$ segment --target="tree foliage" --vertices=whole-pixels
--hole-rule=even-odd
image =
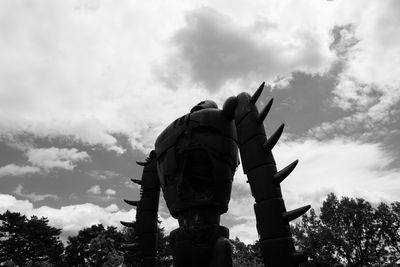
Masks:
[[[318,217],[313,209],[309,214],[304,215],[301,222],[296,224],[293,229],[296,245],[301,249],[307,252],[310,258],[308,265],[315,266],[333,266],[337,265],[354,266],[382,266],[390,264],[395,264],[399,259],[400,232],[399,223],[400,214],[398,201],[389,205],[382,203],[376,208],[373,208],[371,204],[363,199],[359,198],[354,199],[352,198],[344,197],[339,201],[332,192],[323,203]]]
[[[235,239],[231,239],[230,241],[232,246],[232,257],[233,267],[253,267],[264,266],[262,262],[261,254],[260,253],[260,249],[258,241],[257,241],[253,244],[249,244],[247,245],[241,241],[237,236]]]
[[[65,250],[65,261],[68,266],[106,266],[112,263],[115,263],[122,260],[121,246],[124,242],[124,237],[122,233],[118,231],[116,227],[112,226],[105,227],[101,224],[99,224],[80,230],[77,235],[68,238],[68,243]]]
[[[327,196],[318,214],[313,209],[307,214],[303,216],[301,221],[292,227],[296,245],[299,249],[308,253],[310,260],[302,266],[395,266],[400,260],[400,201],[388,204],[384,203],[374,206],[363,199],[343,197],[340,200],[332,193]],[[122,244],[132,242],[135,238],[134,228],[124,228],[121,232],[112,226],[105,227],[100,224],[83,229],[75,236],[69,237],[65,252],[62,244],[58,238],[62,230],[48,226],[48,219],[33,216],[29,219],[21,214],[8,211],[0,215],[0,262],[9,266],[119,266],[138,266],[139,258],[132,257],[124,263],[124,252]],[[260,246],[258,240],[253,244],[245,244],[238,238],[231,240],[233,253],[233,266],[263,266],[260,251]],[[159,266],[171,266],[171,248],[163,229],[158,227],[158,236],[157,259]]]
[[[45,217],[39,218],[33,215],[29,220],[26,216],[13,212],[7,211],[3,214],[0,214],[0,262],[12,262],[20,266],[25,266],[52,265],[59,266],[61,262],[64,248],[59,238],[61,230],[48,225],[48,219],[44,218]]]

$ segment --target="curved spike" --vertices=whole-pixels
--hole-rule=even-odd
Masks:
[[[266,152],[270,152],[274,146],[275,146],[281,135],[283,131],[285,124],[282,124],[267,140],[264,145],[264,148]]]
[[[120,221],[121,224],[126,227],[134,228],[135,227],[135,223],[134,222],[130,222]]]
[[[251,103],[254,104],[255,104],[258,99],[260,96],[264,88],[265,82],[263,82],[251,97],[250,100]]]
[[[139,206],[137,205],[141,202],[140,201],[136,201],[128,200],[124,199],[125,202],[130,205],[135,206]]]
[[[276,185],[280,184],[294,169],[297,165],[298,164],[298,160],[296,160],[289,165],[280,171],[274,174],[273,178]]]
[[[141,166],[143,166],[143,167],[147,165],[147,162],[139,162],[137,161],[136,163]]]
[[[310,205],[306,205],[308,206],[304,206],[291,211],[285,212],[282,215],[283,220],[287,222],[289,222],[301,216],[308,211],[311,207]]]
[[[223,106],[222,113],[227,119],[232,120],[233,120],[235,112],[236,107],[238,103],[238,101],[237,97],[233,96],[230,96],[225,102]]]
[[[142,184],[142,180],[137,179],[133,179],[132,177],[131,181],[137,184],[141,185]]]
[[[259,114],[257,118],[257,122],[260,124],[264,123],[263,122],[270,110],[273,102],[273,98],[272,98]]]
[[[306,253],[302,252],[293,252],[292,255],[292,261],[297,263],[301,263],[307,261],[308,257],[308,255]]]

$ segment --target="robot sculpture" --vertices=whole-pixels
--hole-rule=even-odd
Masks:
[[[303,253],[295,251],[289,222],[303,215],[310,207],[309,205],[290,211],[286,210],[282,197],[280,184],[293,170],[297,164],[297,160],[277,173],[275,159],[271,151],[282,133],[284,126],[283,124],[267,139],[263,123],[272,105],[272,99],[259,113],[255,104],[264,87],[264,82],[251,97],[248,93],[242,93],[235,97],[228,98],[220,111],[214,101],[203,101],[193,107],[189,113],[177,119],[160,134],[155,143],[155,148],[145,162],[137,162],[144,167],[142,180],[131,179],[136,183],[141,185],[141,196],[139,201],[124,200],[129,204],[137,207],[136,222],[120,222],[125,226],[135,228],[136,239],[134,243],[125,245],[128,254],[140,256],[141,266],[156,266],[157,228],[159,197],[161,187],[168,208],[172,216],[178,220],[180,227],[170,233],[170,243],[173,255],[173,264],[178,267],[197,266],[232,266],[232,251],[229,239],[229,230],[220,224],[220,214],[227,213],[234,173],[239,163],[238,152],[239,148],[242,165],[255,200],[254,208],[260,241],[261,253],[265,266],[280,267],[291,267],[307,260],[307,256]]]

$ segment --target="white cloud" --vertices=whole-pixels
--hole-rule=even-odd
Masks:
[[[356,28],[356,36],[360,41],[351,49],[346,72],[351,76],[356,78],[363,83],[375,84],[382,88],[389,87],[398,87],[400,84],[400,49],[399,45],[400,41],[400,16],[399,12],[400,8],[400,3],[395,0],[387,1],[371,1],[363,8],[360,19],[357,23]]]
[[[47,171],[53,168],[60,168],[64,169],[71,170],[75,168],[77,162],[82,161],[89,159],[89,155],[83,151],[79,151],[75,148],[70,149],[64,148],[60,148],[53,147],[49,148],[30,149],[26,154],[29,162],[30,162],[35,166],[43,168]]]
[[[116,191],[112,189],[109,188],[105,190],[105,194],[109,196],[117,194],[116,193]]]
[[[400,182],[398,178],[400,174],[399,170],[387,170],[386,167],[395,159],[377,144],[355,143],[340,139],[337,139],[325,142],[320,142],[313,140],[308,140],[280,143],[275,147],[273,152],[277,163],[278,171],[299,158],[299,163],[291,175],[284,180],[281,185],[283,197],[287,210],[310,204],[316,211],[320,208],[328,193],[333,192],[338,196],[361,197],[373,203],[398,201],[398,196],[400,192]],[[240,165],[234,180],[234,187],[240,187],[242,192],[239,196],[232,194],[228,213],[238,219],[246,219],[246,223],[237,224],[230,229],[231,237],[238,236],[241,240],[250,243],[257,239],[253,206],[255,202],[251,194],[249,185]]]
[[[160,227],[165,229],[164,230],[164,231],[169,234],[172,230],[177,229],[179,227],[178,220],[177,220],[171,216],[165,217],[167,218],[163,218],[160,216],[158,217],[161,222]]]
[[[115,204],[111,204],[106,207],[101,207],[91,203],[63,206],[57,209],[46,206],[41,206],[37,208],[34,208],[32,203],[27,200],[22,201],[17,199],[13,196],[5,194],[0,194],[0,213],[4,213],[7,209],[13,212],[18,212],[29,217],[34,215],[40,217],[45,217],[49,219],[49,225],[63,229],[62,238],[64,242],[68,236],[75,235],[84,227],[89,227],[94,224],[102,224],[106,226],[114,225],[119,229],[123,227],[120,223],[120,221],[131,221],[135,220],[136,210],[134,209],[127,210],[121,209]],[[161,221],[161,227],[163,227],[167,234],[172,230],[178,227],[177,221],[171,217],[167,218],[158,217]]]
[[[124,153],[111,133],[120,132],[128,134],[134,147],[147,151],[151,149],[156,137],[168,123],[188,111],[192,105],[206,98],[228,98],[232,92],[244,91],[253,86],[252,81],[245,84],[225,80],[254,76],[261,80],[288,76],[293,69],[300,69],[315,72],[329,68],[332,56],[328,46],[332,40],[329,32],[336,25],[354,24],[355,34],[360,41],[349,53],[346,74],[360,82],[373,83],[385,88],[397,84],[398,76],[398,21],[396,1],[295,1],[291,0],[246,2],[242,0],[234,4],[227,1],[171,1],[164,3],[153,1],[138,2],[126,1],[99,1],[89,5],[70,2],[41,1],[31,5],[21,2],[1,1],[0,16],[5,19],[1,26],[2,38],[0,60],[3,64],[0,68],[0,107],[0,131],[11,135],[26,132],[41,136],[67,135],[92,145],[99,144],[118,153]],[[208,77],[225,84],[224,94],[211,96],[201,85],[185,83],[175,92],[168,90],[153,76],[154,64],[162,64],[171,51],[167,41],[180,29],[180,38],[187,37],[184,62],[191,62],[198,72],[194,77],[200,81]],[[196,55],[187,51],[192,41],[190,33],[199,38],[192,48],[203,49],[204,57],[196,56],[199,60],[207,58],[220,58],[222,54],[233,56],[217,62],[213,68],[194,64]],[[206,40],[215,41],[215,50],[205,44]],[[208,6],[216,12],[206,12],[198,6]],[[210,29],[210,34],[202,34],[202,29]],[[244,46],[235,48],[235,43]],[[379,102],[390,101],[389,97]]]
[[[35,173],[40,172],[40,168],[39,168],[35,166],[20,166],[13,164],[10,164],[0,167],[0,177],[5,176],[21,176]]]
[[[96,195],[100,195],[101,193],[101,189],[99,185],[95,185],[93,186],[88,189],[88,193],[90,193]]]
[[[299,205],[305,205],[304,201],[314,201],[316,192],[324,196],[330,190],[341,196],[362,197],[372,202],[388,201],[386,202],[396,201],[399,194],[400,182],[397,178],[400,173],[395,170],[388,170],[387,167],[394,159],[391,154],[385,151],[379,144],[350,142],[342,139],[335,139],[335,140],[324,142],[319,142],[312,140],[305,140],[302,142],[289,142],[281,144],[275,149],[274,154],[280,170],[296,158],[300,160],[298,165],[291,175],[282,183],[283,192],[290,208],[295,208]],[[315,208],[320,207],[321,203],[313,202]]]
[[[23,187],[20,183],[15,189],[13,192],[17,195],[20,196],[27,198],[35,202],[40,201],[42,201],[49,198],[57,200],[59,197],[53,194],[37,194],[32,192],[32,193],[22,193]]]
[[[120,229],[123,228],[119,221],[132,221],[135,217],[136,211],[132,209],[128,211],[122,210],[115,204],[112,204],[106,207],[102,207],[89,203],[75,205],[63,206],[60,209],[43,206],[36,208],[33,207],[32,203],[27,200],[23,201],[19,200],[12,196],[5,194],[0,194],[0,213],[4,213],[7,209],[13,212],[19,212],[29,217],[34,215],[40,217],[47,217],[49,220],[49,225],[63,229],[63,238],[65,239],[67,235],[75,235],[80,230],[85,227],[90,227],[91,225],[100,223],[106,226],[113,225]]]
[[[26,155],[28,158],[28,162],[32,164],[31,166],[27,165],[23,166],[19,166],[14,164],[9,164],[5,166],[0,167],[0,177],[8,175],[11,176],[21,176],[29,174],[38,173],[43,170],[48,171],[54,168],[59,168],[68,170],[72,170],[76,167],[76,163],[80,161],[88,160],[89,156],[85,151],[79,151],[73,147],[72,149],[51,147],[52,148],[27,148]]]
[[[0,194],[0,213],[3,213],[8,210],[14,212],[19,212],[23,214],[27,214],[33,210],[33,204],[28,200],[19,200],[14,197],[14,196],[6,194]]]

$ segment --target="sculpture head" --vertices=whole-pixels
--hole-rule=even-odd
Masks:
[[[189,113],[177,119],[164,130],[156,140],[155,147],[157,158],[157,166],[158,174],[166,202],[172,216],[176,218],[179,213],[188,209],[201,208],[214,209],[220,214],[227,211],[230,197],[233,176],[238,164],[238,155],[236,129],[233,119],[235,101],[229,98],[221,111],[215,102],[210,100],[203,101],[193,107]]]

